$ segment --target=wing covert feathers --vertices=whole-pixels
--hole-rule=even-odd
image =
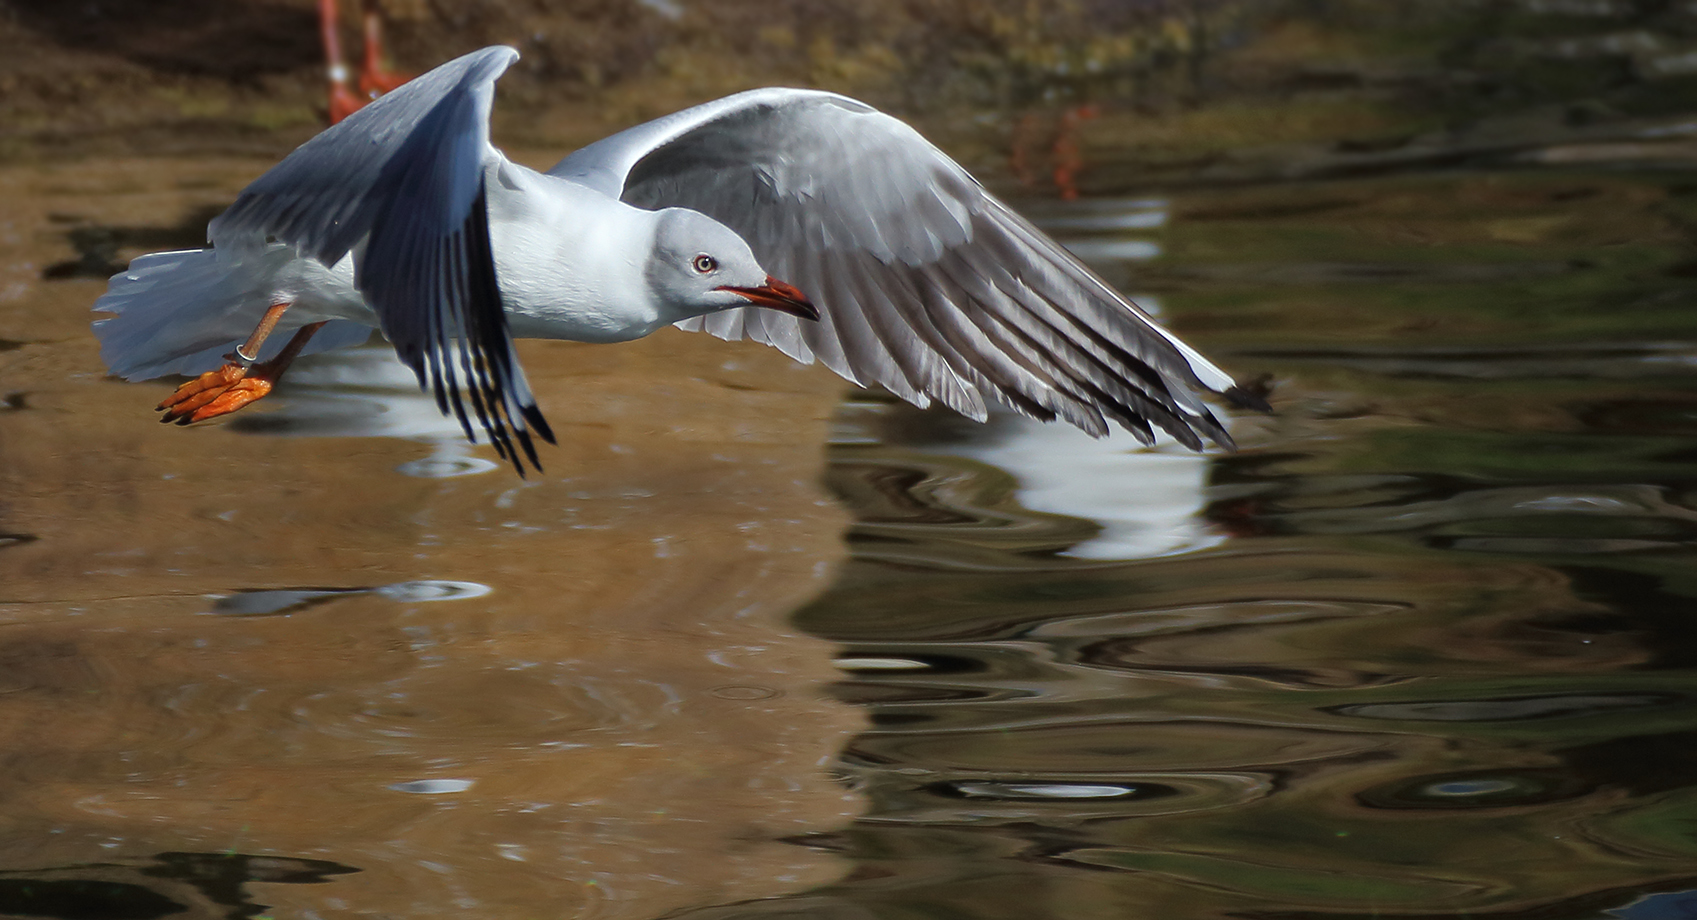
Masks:
[[[817,324],[768,311],[736,310],[678,325],[729,339],[746,338],[771,344],[800,361],[817,360],[856,384],[877,384],[921,408],[935,401],[980,420],[992,401],[1041,420],[1063,420],[1099,437],[1117,423],[1148,443],[1158,427],[1195,450],[1206,440],[1230,448],[1232,439],[1198,393],[1232,391],[1231,378],[1166,333],[1065,249],[982,188],[964,170],[900,121],[840,97],[805,91],[756,91],[709,105],[711,117],[676,132],[631,163],[623,192],[624,200],[646,207],[682,206],[706,213],[740,233],[770,272],[805,291],[823,313]]]

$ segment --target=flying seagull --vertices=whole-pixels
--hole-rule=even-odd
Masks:
[[[1149,443],[1156,426],[1193,449],[1232,441],[1200,396],[1209,391],[1250,407],[1260,400],[1154,321],[903,122],[852,99],[826,92],[777,88],[748,91],[666,116],[583,147],[543,174],[512,162],[490,143],[488,123],[496,80],[519,56],[499,45],[462,56],[386,94],[301,146],[249,186],[208,228],[210,248],[145,254],[114,278],[93,309],[114,315],[93,323],[107,367],[127,380],[198,373],[162,403],[163,420],[187,423],[222,415],[265,395],[296,355],[359,344],[375,326],[475,443],[479,427],[519,472],[538,463],[533,438],[554,442],[512,347],[514,336],[610,343],[638,338],[666,325],[766,343],[803,362],[818,361],[859,386],[881,386],[918,407],[938,402],[979,421],[995,403],[1041,420],[1063,420],[1100,437],[1114,421]]]

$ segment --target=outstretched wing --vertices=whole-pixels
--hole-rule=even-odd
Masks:
[[[641,207],[688,207],[712,216],[741,234],[770,273],[799,287],[820,309],[823,319],[813,324],[771,310],[738,309],[678,324],[729,339],[747,338],[771,344],[803,362],[820,361],[854,383],[879,384],[921,408],[934,400],[979,420],[992,400],[1042,420],[1063,419],[1099,437],[1114,420],[1149,442],[1153,423],[1194,449],[1204,437],[1229,448],[1231,439],[1197,393],[1206,389],[1241,397],[1230,377],[1162,328],[1054,241],[981,187],[966,171],[904,123],[849,98],[813,91],[778,89],[746,92],[642,125],[574,153],[550,172],[601,188]]]
[[[379,316],[383,332],[445,413],[453,411],[472,440],[477,440],[461,396],[463,389],[480,424],[503,457],[524,473],[514,439],[531,464],[539,467],[530,432],[552,443],[553,435],[537,407],[515,353],[497,285],[487,217],[486,177],[506,160],[490,143],[488,123],[495,81],[519,55],[509,47],[492,47],[455,59],[385,95],[309,141],[245,189],[231,207],[211,223],[208,233],[219,252],[248,253],[274,238],[329,266],[355,249],[357,287]]]

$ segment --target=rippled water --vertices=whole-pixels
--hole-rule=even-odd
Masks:
[[[1691,563],[1697,520],[1696,174],[1677,169],[1455,173],[1179,192],[1169,197],[1029,204],[1032,214],[1240,378],[1266,378],[1277,412],[1234,420],[1240,452],[1203,457],[999,417],[986,427],[856,394],[766,352],[678,335],[619,349],[527,343],[525,360],[564,446],[544,458],[549,475],[522,482],[464,443],[380,348],[305,364],[265,412],[193,431],[151,424],[146,409],[164,389],[103,380],[82,324],[98,281],[42,281],[73,226],[168,229],[228,197],[251,164],[110,164],[97,177],[46,170],[5,180],[36,195],[14,215],[0,329],[0,466],[8,491],[0,512],[0,914],[65,917],[274,916],[1409,917],[1680,918],[1697,908],[1697,583]]]
[[[850,880],[808,895],[808,915],[1027,917],[1688,917],[1697,906],[1697,627],[1692,542],[1697,535],[1694,364],[1689,180],[1685,175],[1534,174],[1430,176],[1189,194],[1164,202],[1093,202],[1048,220],[1086,253],[1121,253],[1100,266],[1130,291],[1153,291],[1171,319],[1242,376],[1269,375],[1277,415],[1239,420],[1240,453],[1203,459],[1121,443],[1091,444],[1011,418],[981,430],[880,402],[852,403],[841,415],[827,482],[855,512],[850,562],[830,592],[798,614],[806,629],[845,645],[837,697],[867,708],[874,724],[845,748],[845,769],[871,800],[866,816],[832,841],[858,865]]]

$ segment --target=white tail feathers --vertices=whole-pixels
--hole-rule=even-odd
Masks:
[[[277,299],[276,275],[296,256],[288,246],[272,246],[265,252],[237,260],[219,259],[213,249],[158,252],[136,258],[125,271],[111,277],[108,290],[93,306],[92,310],[116,315],[95,320],[92,327],[101,344],[101,356],[112,374],[131,380],[142,380],[169,374],[191,375],[216,368],[253,330],[266,308]],[[360,344],[370,335],[370,327],[346,320],[333,320],[317,333],[303,354]],[[314,318],[289,310],[259,355],[266,358],[280,350],[294,331]]]

